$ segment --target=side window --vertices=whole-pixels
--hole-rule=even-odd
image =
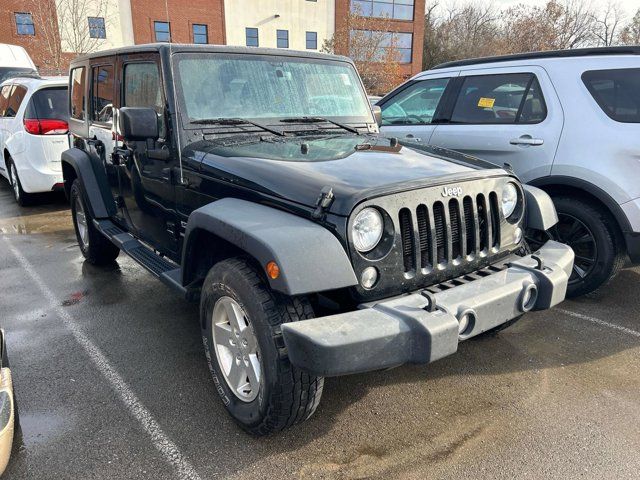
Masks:
[[[382,107],[382,125],[401,125],[430,124],[444,92],[449,82],[450,78],[439,78],[419,81],[399,93]]]
[[[582,79],[590,93],[604,112],[612,119],[619,122],[632,123],[640,123],[640,68],[632,68],[630,69],[623,69],[592,71],[587,71],[582,75]]]
[[[112,65],[103,65],[93,68],[92,87],[92,120],[102,123],[111,124],[113,119],[114,76],[114,70]]]
[[[5,112],[8,104],[8,101],[13,85],[9,84],[11,85],[6,85],[1,88],[0,91],[0,117],[4,117]]]
[[[459,124],[504,124],[527,123],[540,123],[546,116],[546,107],[541,93],[539,84],[535,76],[529,73],[515,73],[513,74],[487,75],[465,77],[451,117],[451,122]]]
[[[71,73],[71,91],[69,96],[70,104],[70,117],[77,120],[85,120],[86,116],[85,111],[85,88],[86,82],[85,67],[81,67],[77,68],[74,68]]]
[[[15,117],[27,93],[27,89],[20,85],[15,85],[8,99],[6,108],[3,117]]]
[[[123,106],[130,107],[148,107],[152,108],[157,112],[159,120],[159,130],[161,138],[165,136],[164,109],[164,104],[158,67],[156,63],[131,63],[125,65],[124,69],[123,90]]]

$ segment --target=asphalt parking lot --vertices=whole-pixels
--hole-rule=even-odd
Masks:
[[[640,269],[626,269],[604,292],[576,301],[568,301],[552,311],[530,314],[506,332],[461,344],[458,354],[428,366],[407,366],[388,371],[326,380],[322,403],[312,419],[275,437],[256,439],[245,434],[231,422],[216,395],[205,363],[197,319],[197,306],[185,302],[123,255],[113,267],[100,269],[84,263],[76,243],[69,213],[63,199],[50,199],[39,206],[21,209],[13,202],[7,182],[0,179],[0,324],[5,330],[23,432],[4,478],[90,479],[327,478],[638,478],[640,442]]]

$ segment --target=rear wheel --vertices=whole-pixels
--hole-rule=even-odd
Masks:
[[[120,250],[103,235],[97,229],[93,223],[93,219],[87,207],[80,182],[77,178],[73,183],[70,192],[71,209],[74,227],[79,246],[83,255],[87,261],[93,264],[100,265],[108,264],[114,261],[118,256]]]
[[[8,167],[9,178],[13,191],[16,202],[21,206],[27,206],[33,203],[34,196],[24,191],[21,184],[15,164],[11,158],[9,158],[7,167]]]
[[[575,260],[567,291],[567,297],[576,297],[592,292],[605,285],[615,276],[624,264],[624,253],[617,235],[617,228],[611,216],[600,208],[585,200],[578,198],[557,196],[553,198],[558,215],[559,222],[547,232],[530,232],[531,237],[529,241],[534,244],[536,248],[550,239],[569,245],[574,250]]]
[[[229,413],[243,429],[255,435],[266,435],[283,429],[305,420],[313,414],[319,403],[323,387],[323,378],[312,376],[290,365],[280,326],[284,323],[313,317],[312,308],[306,299],[288,297],[272,291],[258,270],[245,258],[232,258],[221,262],[212,267],[205,280],[201,296],[200,313],[205,352],[216,389]]]

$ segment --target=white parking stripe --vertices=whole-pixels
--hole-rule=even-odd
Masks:
[[[640,332],[629,328],[607,322],[603,320],[575,312],[563,309],[557,308],[555,310],[564,314],[580,319],[589,321],[596,324],[616,330],[635,337],[640,337]]]
[[[102,352],[77,325],[72,316],[61,306],[58,298],[47,286],[26,258],[5,238],[8,247],[27,273],[42,292],[46,299],[51,303],[51,307],[71,332],[76,340],[84,349],[97,368],[106,379],[125,405],[131,414],[141,425],[151,439],[155,447],[162,455],[176,470],[180,479],[191,480],[199,480],[199,476],[193,467],[173,442],[165,434],[149,412]]]

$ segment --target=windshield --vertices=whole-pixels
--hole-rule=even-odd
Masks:
[[[225,54],[194,54],[184,53],[176,55],[176,70],[178,95],[181,99],[181,113],[184,121],[191,122],[206,119],[235,118],[272,119],[298,117],[328,117],[345,122],[373,123],[371,111],[356,71],[350,64],[338,61],[304,58]]]

